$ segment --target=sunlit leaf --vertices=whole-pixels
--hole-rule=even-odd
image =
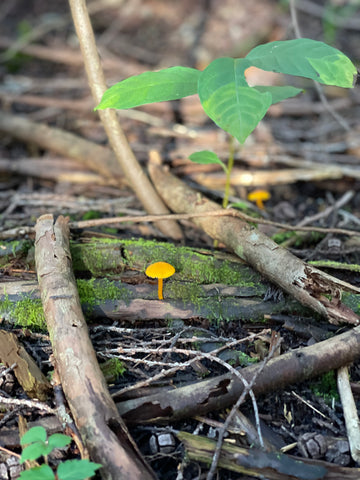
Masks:
[[[192,68],[177,66],[155,72],[148,72],[135,76],[130,77],[118,83],[106,90],[99,105],[94,110],[101,110],[107,108],[126,109],[150,103],[179,99],[197,93],[197,88],[200,71]]]
[[[264,116],[268,108],[272,102],[272,98],[269,92],[261,92],[248,86],[245,77],[244,72],[249,66],[249,62],[245,59],[234,59],[225,57],[214,61],[200,74],[198,92],[203,107],[208,116],[219,126],[243,143]]]
[[[337,49],[326,44],[315,40],[302,38],[292,40],[271,42],[254,48],[245,58],[253,65],[264,70],[277,72],[309,78],[324,84],[335,85],[340,87],[351,88],[357,71],[350,59]]]

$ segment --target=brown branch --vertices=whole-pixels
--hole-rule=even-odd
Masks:
[[[169,213],[169,211],[159,196],[142,169],[129,145],[125,136],[120,126],[116,113],[113,109],[107,109],[98,112],[112,147],[125,175],[136,195],[144,207],[149,213],[158,214]],[[75,27],[79,41],[90,86],[94,100],[98,105],[106,89],[105,78],[96,46],[94,35],[85,0],[69,0],[70,6]],[[158,224],[158,228],[169,237],[179,240],[183,238],[182,232],[179,226],[173,221],[164,221]]]
[[[50,150],[58,154],[73,158],[89,168],[107,178],[119,177],[122,173],[114,154],[109,148],[102,146],[81,138],[71,133],[52,127],[29,120],[27,118],[0,111],[0,131],[20,140],[27,142],[34,143],[45,149]]]
[[[345,307],[340,301],[341,291],[346,289],[360,294],[360,289],[327,274],[307,264],[277,244],[260,231],[238,218],[215,217],[211,218],[205,216],[193,219],[208,235],[231,248],[239,257],[265,276],[269,280],[283,289],[304,305],[308,306],[325,317],[333,324],[344,323],[359,324],[359,317],[351,310]],[[222,210],[219,205],[189,187],[183,182],[152,161],[149,167],[150,174],[154,184],[169,207],[175,212],[190,213],[202,213]],[[330,296],[330,301],[326,296]]]
[[[106,383],[98,364],[88,333],[87,327],[82,313],[74,276],[71,267],[71,259],[69,245],[69,230],[67,220],[60,216],[55,223],[52,215],[44,215],[37,220],[36,229],[35,257],[43,307],[52,344],[55,361],[65,395],[83,440],[93,460],[103,465],[101,471],[103,478],[116,480],[121,479],[153,479],[154,475],[142,458],[119,415],[108,391]]]
[[[225,408],[235,403],[244,389],[243,383],[232,374],[225,374],[204,381],[164,392],[122,402],[117,403],[118,410],[127,423],[166,423],[197,415],[203,415],[209,412]],[[360,357],[360,327],[356,327],[350,331],[311,346],[292,351],[270,360],[258,377],[253,389],[255,395],[263,394],[281,389],[290,384],[306,380],[353,362]],[[258,364],[241,369],[242,375],[249,383],[260,367]]]
[[[303,480],[307,479],[328,480],[358,480],[360,473],[360,469],[343,467],[319,460],[301,458],[284,454],[277,452],[267,452],[254,448],[250,449],[228,444],[224,444],[220,454],[219,467],[258,478],[266,478],[270,480]],[[215,441],[198,435],[193,435],[186,432],[179,432],[177,435],[178,439],[183,443],[190,459],[204,463],[209,464],[213,457],[215,449]]]

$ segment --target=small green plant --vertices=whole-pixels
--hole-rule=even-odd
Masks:
[[[262,119],[271,105],[301,93],[302,89],[291,86],[249,86],[246,80],[245,71],[251,67],[311,79],[323,84],[351,88],[357,71],[351,60],[338,50],[324,43],[310,39],[303,38],[284,41],[277,41],[258,46],[251,50],[245,58],[234,59],[227,57],[215,59],[202,71],[193,68],[178,66],[165,69],[155,72],[147,72],[124,80],[111,87],[105,92],[101,101],[94,110],[110,108],[125,109],[156,102],[180,99],[197,93],[205,113],[219,126],[242,144]],[[213,152],[205,151],[190,155],[191,160],[202,164],[216,163],[221,165],[227,176],[224,205],[227,205],[229,182],[233,159],[233,146],[230,150],[229,161],[227,166]]]
[[[44,460],[44,464],[32,468],[21,472],[19,479],[24,480],[81,480],[93,476],[96,470],[100,468],[101,464],[94,463],[87,460],[68,460],[59,464],[56,474],[48,464],[48,457],[53,450],[57,448],[61,448],[65,447],[71,443],[71,438],[63,434],[54,434],[48,437],[45,428],[38,426],[30,429],[21,438],[20,444],[24,447],[20,459],[20,463],[37,460],[42,456]]]

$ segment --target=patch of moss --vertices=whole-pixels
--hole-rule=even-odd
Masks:
[[[88,220],[97,219],[101,217],[101,216],[100,212],[92,210],[90,210],[83,214],[82,219],[83,220]]]
[[[337,387],[336,375],[334,370],[326,373],[321,376],[316,380],[310,382],[309,386],[313,393],[317,396],[322,397],[327,404],[331,403],[333,398],[335,398],[335,400],[339,400],[339,396],[338,392]]]
[[[102,363],[100,363],[100,368],[105,378],[108,383],[112,383],[117,381],[119,377],[123,375],[126,370],[126,369],[122,361],[117,358],[114,357]]]
[[[5,299],[0,302],[0,312],[5,313],[16,326],[27,327],[33,330],[39,330],[43,331],[46,330],[46,323],[41,300],[39,299],[33,299],[24,296],[21,300],[14,302],[9,299],[8,295],[5,295]]]
[[[233,263],[227,260],[220,260],[207,253],[196,252],[187,247],[176,246],[172,244],[141,239],[139,240],[124,240],[123,243],[132,253],[129,260],[129,265],[135,265],[144,271],[148,264],[160,261],[165,261],[171,264],[175,267],[178,280],[183,280],[192,281],[200,284],[219,283],[230,285],[245,286],[252,286],[260,276],[250,268],[242,264]]]
[[[342,292],[341,300],[346,306],[350,308],[358,315],[360,315],[360,295],[358,295],[348,292]]]
[[[100,304],[106,300],[123,300],[128,304],[130,297],[128,290],[120,284],[114,282],[107,279],[102,279],[98,280],[94,278],[93,279],[87,280],[77,279],[77,286],[81,303],[91,307]]]

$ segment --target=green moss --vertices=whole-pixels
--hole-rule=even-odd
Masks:
[[[42,304],[40,299],[32,299],[24,296],[22,299],[15,302],[11,301],[7,295],[5,295],[5,299],[0,302],[0,312],[11,318],[12,322],[16,325],[23,327],[27,327],[33,330],[46,330],[46,323],[44,314]]]
[[[202,288],[198,285],[190,283],[185,283],[177,281],[171,281],[173,282],[164,283],[164,289],[166,298],[170,298],[176,300],[183,300],[185,306],[186,302],[190,302],[196,305],[200,302],[203,292]]]
[[[335,371],[331,371],[326,373],[321,376],[316,380],[309,383],[310,388],[316,396],[323,398],[327,403],[331,403],[331,402],[334,397],[337,401],[339,398],[337,387],[337,384]]]
[[[92,210],[90,210],[83,214],[82,219],[82,220],[86,220],[97,219],[101,217],[101,216],[100,212]]]
[[[110,383],[116,382],[119,377],[123,375],[126,370],[126,369],[122,361],[121,361],[117,358],[114,357],[100,364],[100,367],[103,374],[107,382]]]
[[[144,271],[148,264],[160,261],[166,261],[175,267],[178,280],[192,281],[200,284],[219,283],[230,285],[243,286],[253,286],[255,281],[260,277],[252,269],[240,263],[217,259],[209,252],[197,252],[187,247],[176,246],[172,244],[140,239],[142,240],[124,240],[123,243],[131,252],[129,256],[129,265],[136,266]]]
[[[9,242],[0,242],[0,265],[4,265],[12,259],[16,257],[25,257],[32,245],[32,242],[25,240],[17,240]]]
[[[238,351],[238,356],[239,364],[242,366],[247,366],[251,364],[257,363],[259,360],[260,359],[251,357],[245,353],[240,351],[239,353]]]
[[[89,280],[83,280],[81,279],[77,280],[77,286],[81,303],[91,307],[100,304],[106,300],[123,300],[128,304],[130,297],[128,290],[125,287],[118,283],[116,283],[107,279],[102,279],[98,280],[94,278]]]
[[[122,247],[122,243],[118,240],[112,240],[96,239],[97,242],[85,244],[75,244],[71,243],[71,252],[74,271],[86,272],[90,272],[94,277],[106,274],[106,272],[110,272],[113,274],[121,272],[126,264],[126,260],[123,256]],[[107,244],[112,243],[114,244],[114,248],[109,248]]]

